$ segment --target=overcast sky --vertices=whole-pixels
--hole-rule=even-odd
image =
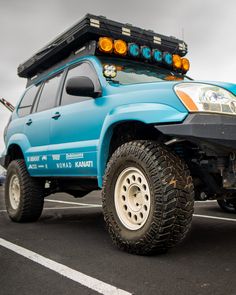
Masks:
[[[39,49],[60,33],[83,17],[88,12],[99,15],[103,15],[111,19],[145,28],[154,30],[156,32],[181,38],[184,31],[184,38],[188,45],[189,51],[187,56],[191,62],[191,68],[189,75],[196,79],[226,81],[236,83],[236,77],[234,68],[236,64],[236,40],[235,36],[236,20],[236,0],[230,0],[134,0],[36,0],[0,0],[0,97],[4,97],[15,104],[24,90],[26,80],[18,77],[16,73],[17,66],[28,58]],[[4,147],[3,136],[3,130],[10,114],[0,105],[0,154]]]

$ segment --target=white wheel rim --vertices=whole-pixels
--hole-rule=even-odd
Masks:
[[[137,230],[143,227],[149,215],[150,211],[150,203],[151,205],[150,196],[150,191],[148,183],[146,178],[142,172],[138,169],[134,167],[129,167],[122,171],[118,178],[116,182],[114,196],[115,206],[117,214],[120,220],[124,226],[130,230]]]
[[[13,209],[15,210],[19,207],[20,199],[20,184],[19,179],[17,175],[13,175],[11,178],[9,188],[9,192],[10,202]]]

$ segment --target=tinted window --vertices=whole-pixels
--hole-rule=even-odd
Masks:
[[[31,109],[34,102],[34,100],[38,91],[38,87],[34,86],[33,86],[27,90],[18,108],[18,115],[21,117],[25,116],[31,113]]]
[[[100,57],[100,59],[103,65],[107,64],[114,65],[117,69],[117,75],[115,78],[109,79],[109,83],[115,82],[113,83],[125,85],[129,84],[146,83],[158,82],[169,81],[176,81],[189,80],[189,78],[173,70],[169,69],[162,68],[155,64],[145,63],[141,61],[139,62],[130,60],[114,58]]]
[[[54,107],[55,107],[57,95],[58,90],[62,74],[59,75],[45,82],[42,90],[37,108],[37,112],[38,112],[50,109]]]
[[[65,87],[66,87],[66,83],[70,78],[78,76],[85,76],[90,78],[93,82],[95,86],[95,90],[96,92],[99,87],[100,89],[100,85],[97,77],[95,72],[88,63],[82,63],[73,68],[69,69],[64,86],[63,91],[61,102],[61,105],[66,105],[75,103],[83,101],[89,99],[89,97],[75,96],[67,94]]]

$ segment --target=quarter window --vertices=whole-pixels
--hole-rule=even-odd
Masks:
[[[25,93],[25,94],[22,99],[18,108],[18,113],[19,117],[21,117],[29,115],[31,112],[32,106],[34,102],[36,95],[38,91],[38,87],[34,86],[32,86],[32,87],[28,89]]]

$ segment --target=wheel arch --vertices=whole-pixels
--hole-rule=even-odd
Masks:
[[[32,148],[31,147],[30,143],[26,135],[22,133],[16,133],[9,137],[9,138],[7,141],[6,150],[5,150],[3,155],[5,158],[5,167],[6,169],[12,160],[23,159],[25,160],[25,153],[28,149]]]
[[[134,140],[149,139],[156,139],[163,135],[156,129],[155,129],[153,125],[145,123],[139,120],[125,120],[123,121],[119,121],[112,124],[107,128],[100,140],[98,152],[98,181],[99,187],[102,187],[103,177],[107,163],[109,159],[113,153],[118,147],[126,142]]]
[[[99,187],[102,187],[103,180],[102,180],[107,162],[109,158],[110,145],[114,132],[119,126],[123,126],[123,130],[128,126],[132,126],[132,128],[130,140],[135,139],[153,139],[153,137],[146,138],[147,136],[160,135],[161,133],[160,131],[154,130],[153,123],[158,124],[176,122],[182,122],[185,118],[188,112],[182,112],[171,106],[166,104],[160,103],[150,103],[133,103],[119,106],[112,109],[105,119],[100,136],[98,148],[97,159],[97,169],[98,181]],[[118,136],[118,141],[120,140],[119,144],[122,142]],[[136,132],[132,132],[135,128]],[[128,133],[126,129],[124,133]],[[126,135],[126,140],[128,139]]]
[[[12,161],[15,160],[21,160],[19,159],[25,160],[24,156],[23,151],[20,145],[16,143],[13,143],[9,145],[7,149],[5,161],[5,168],[7,168]]]

